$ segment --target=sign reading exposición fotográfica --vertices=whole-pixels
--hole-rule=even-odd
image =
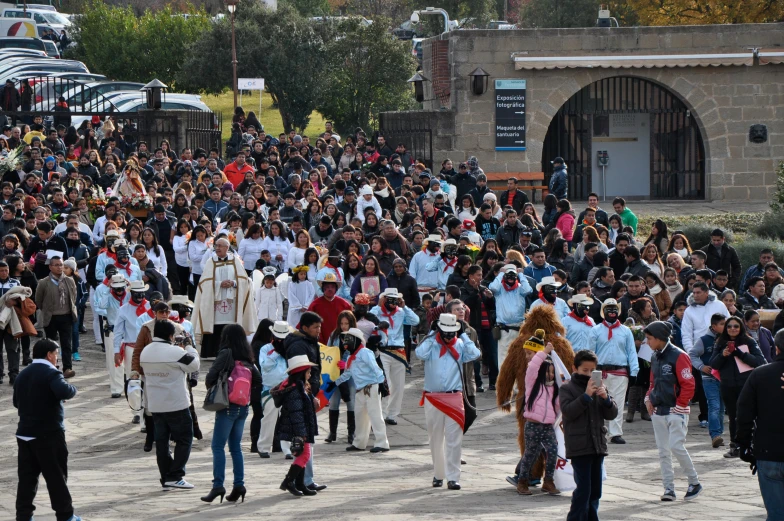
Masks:
[[[495,80],[495,150],[522,151],[526,150],[525,131],[525,116],[526,80]]]

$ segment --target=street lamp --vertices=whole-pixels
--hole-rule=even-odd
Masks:
[[[234,107],[236,108],[238,104],[237,75],[237,61],[235,35],[235,12],[239,0],[224,0],[227,8],[231,16],[231,28],[232,50],[233,85],[234,101]]]
[[[414,74],[410,79],[406,81],[409,83],[413,83],[414,87],[415,97],[416,101],[420,103],[424,101],[424,88],[423,83],[430,80],[423,76],[419,73]]]
[[[471,77],[471,84],[472,90],[475,95],[479,96],[483,94],[487,91],[488,81],[489,74],[481,68],[478,67],[468,75]]]

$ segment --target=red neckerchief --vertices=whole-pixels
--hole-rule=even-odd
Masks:
[[[578,317],[574,312],[575,311],[571,311],[568,316],[569,316],[575,320],[584,324],[590,327],[591,327],[595,326],[591,319],[587,314],[582,318]]]
[[[516,278],[514,284],[510,286],[502,276],[502,284],[505,290],[508,291],[512,291],[516,290],[519,286],[519,278]]]
[[[115,252],[112,252],[107,249],[106,248],[105,252],[107,256],[108,257],[112,259],[116,262],[117,261],[117,257]]]
[[[342,279],[339,271],[338,268],[333,266],[327,261],[324,266],[335,270],[336,278],[337,278],[337,282],[340,283]]]
[[[275,350],[273,347],[272,349],[268,351],[267,356],[271,356],[275,351]]]
[[[436,339],[437,343],[441,346],[439,357],[443,357],[446,353],[448,351],[455,360],[459,360],[459,355],[454,347],[457,341],[457,337],[452,338],[450,342],[445,342],[441,337],[440,332],[436,334]]]
[[[134,307],[136,307],[136,316],[138,317],[147,312],[150,311],[147,307],[148,302],[145,298],[138,304],[134,302],[133,298],[129,299],[129,304]]]
[[[115,299],[122,305],[123,300],[125,296],[125,294],[118,298],[118,296],[115,292],[113,288],[110,292]]]
[[[114,264],[118,269],[118,271],[123,270],[130,276],[132,273],[131,265],[132,265],[130,258],[126,266],[122,266],[117,260]]]
[[[354,351],[354,353],[350,355],[348,359],[346,364],[346,368],[350,368],[354,360],[356,359],[357,355],[361,349],[364,349],[364,346],[360,345],[360,347]]]
[[[545,299],[544,294],[542,290],[540,290],[539,293],[539,297],[540,299],[544,304],[554,306],[554,302],[552,303]]]
[[[110,282],[110,280],[109,278],[105,278],[102,284],[106,286],[109,286]]]
[[[448,261],[444,260],[445,264],[445,269],[444,267],[443,271],[445,274],[449,268],[454,268],[456,265],[457,261],[457,257],[456,257],[451,260],[453,261]]]
[[[608,334],[608,340],[612,339],[613,333],[613,329],[617,328],[621,325],[619,320],[616,320],[612,325],[608,324],[606,320],[605,320],[601,323],[607,327],[609,331]]]
[[[394,312],[390,314],[387,309],[385,305],[382,305],[381,308],[382,316],[386,319],[390,326],[390,327],[394,327],[394,322],[393,318],[392,318],[397,311],[397,307]]]
[[[169,320],[182,324],[184,320],[184,318],[178,315],[179,316],[175,317],[172,315],[170,315]]]

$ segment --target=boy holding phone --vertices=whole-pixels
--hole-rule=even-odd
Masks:
[[[618,414],[618,408],[599,378],[600,386],[596,384],[593,374],[597,368],[598,358],[591,350],[580,350],[575,355],[574,362],[575,370],[570,381],[560,387],[559,394],[566,450],[566,456],[572,463],[576,488],[572,495],[571,507],[566,521],[575,521],[583,519],[598,519],[598,510],[602,492],[602,466],[604,457],[608,454],[604,421],[614,419]]]

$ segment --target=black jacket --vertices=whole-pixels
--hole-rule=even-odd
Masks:
[[[736,443],[742,447],[751,447],[753,435],[754,455],[758,460],[784,462],[784,446],[781,442],[781,434],[784,430],[784,417],[781,413],[781,404],[784,399],[784,391],[782,387],[781,376],[784,372],[784,353],[777,355],[772,363],[763,367],[759,367],[751,372],[744,386],[738,399],[737,410],[737,430]]]
[[[307,355],[311,363],[318,364],[311,371],[311,377],[309,381],[311,390],[314,396],[317,394],[320,387],[321,371],[321,359],[318,339],[310,337],[298,331],[287,336],[284,342],[284,345],[287,361],[296,356]]]
[[[21,436],[34,437],[43,437],[49,434],[64,432],[64,414],[63,401],[71,399],[76,395],[77,389],[65,380],[62,373],[47,363],[33,363],[19,373],[14,383],[13,396],[13,405],[18,409],[19,421],[16,434]]]
[[[624,255],[617,251],[618,250],[613,249],[608,256],[610,266],[613,270],[616,280],[619,280],[621,276],[626,271],[627,265]]]
[[[219,351],[205,379],[206,388],[209,388],[217,382],[220,372],[227,368],[228,360],[232,354],[230,349],[224,348]],[[262,378],[259,370],[257,366],[249,362],[243,362],[241,363],[252,372],[252,378],[251,387],[253,396],[261,392],[262,384]]]
[[[514,194],[513,199],[512,206],[520,216],[523,212],[523,208],[525,203],[529,202],[527,194],[521,190],[517,189]],[[506,190],[498,195],[498,203],[502,208],[506,206],[508,202],[509,190]]]
[[[728,286],[737,288],[743,274],[741,264],[736,250],[727,244],[723,243],[720,254],[710,243],[700,249],[707,255],[706,266],[713,271],[724,270],[729,274],[729,279]],[[746,288],[738,288],[743,292]]]
[[[518,219],[512,227],[507,222],[500,227],[495,238],[501,252],[506,253],[506,250],[511,246],[515,244],[519,244],[519,237],[526,228]]]
[[[607,431],[603,421],[614,419],[618,413],[618,408],[612,396],[604,400],[595,395],[591,398],[585,393],[589,377],[574,373],[571,381],[561,386],[559,390],[559,398],[562,415],[567,458],[590,455],[608,455],[606,436]],[[624,397],[620,396],[618,400],[623,401]]]
[[[750,352],[744,354],[739,348],[727,357],[723,356],[724,345],[715,344],[712,357],[709,364],[711,368],[719,371],[722,387],[741,387],[745,384],[751,373],[751,371],[743,373],[739,372],[738,367],[733,358],[736,356],[748,365],[752,367],[757,367],[765,365],[766,361],[756,342],[749,337],[748,347]],[[781,385],[780,379],[778,384]]]
[[[32,238],[28,247],[24,252],[23,259],[28,263],[32,257],[39,253],[43,254],[39,260],[37,257],[34,269],[34,273],[39,280],[46,277],[50,274],[49,267],[45,264],[45,260],[46,251],[50,249],[62,252],[64,256],[67,251],[67,247],[64,238],[52,233],[52,237],[45,243],[37,236]],[[63,258],[64,262],[68,258]]]
[[[471,311],[468,324],[478,332],[482,330],[481,326],[482,316],[481,309],[483,302],[487,312],[489,321],[492,327],[496,319],[495,300],[492,296],[488,298],[485,293],[489,289],[485,286],[480,284],[478,289],[465,282],[460,289],[460,298],[469,309]]]
[[[396,288],[403,296],[403,300],[408,308],[415,309],[420,305],[421,301],[417,286],[417,282],[406,270],[401,277],[399,276],[392,270],[387,277],[387,288]]]
[[[487,193],[494,193],[486,184],[482,189],[478,185],[467,193],[471,195],[477,208],[483,203],[484,197]],[[459,202],[459,198],[457,201]]]
[[[575,264],[570,275],[570,279],[569,281],[572,286],[575,286],[578,282],[583,281],[587,281],[588,275],[593,267],[593,262],[584,256],[580,263]]]
[[[479,233],[483,240],[495,239],[498,232],[501,227],[501,222],[496,218],[492,216],[490,220],[486,220],[480,213],[475,219],[477,233]]]
[[[463,196],[470,193],[476,186],[476,178],[472,175],[468,173],[458,173],[449,178],[449,183],[456,187],[456,205],[460,207],[460,201]],[[474,201],[475,205],[477,202],[475,199]],[[481,204],[481,199],[478,203]]]
[[[762,309],[773,310],[777,310],[778,308],[774,302],[768,296],[763,294],[758,300],[755,300],[753,296],[746,290],[737,300],[737,307],[744,310],[757,310]]]
[[[312,397],[306,392],[303,381],[289,383],[285,388],[279,386],[270,391],[276,406],[280,406],[280,415],[278,421],[278,430],[280,439],[284,441],[291,441],[295,436],[303,437],[306,443],[314,443],[314,439],[318,432],[317,420]]]

